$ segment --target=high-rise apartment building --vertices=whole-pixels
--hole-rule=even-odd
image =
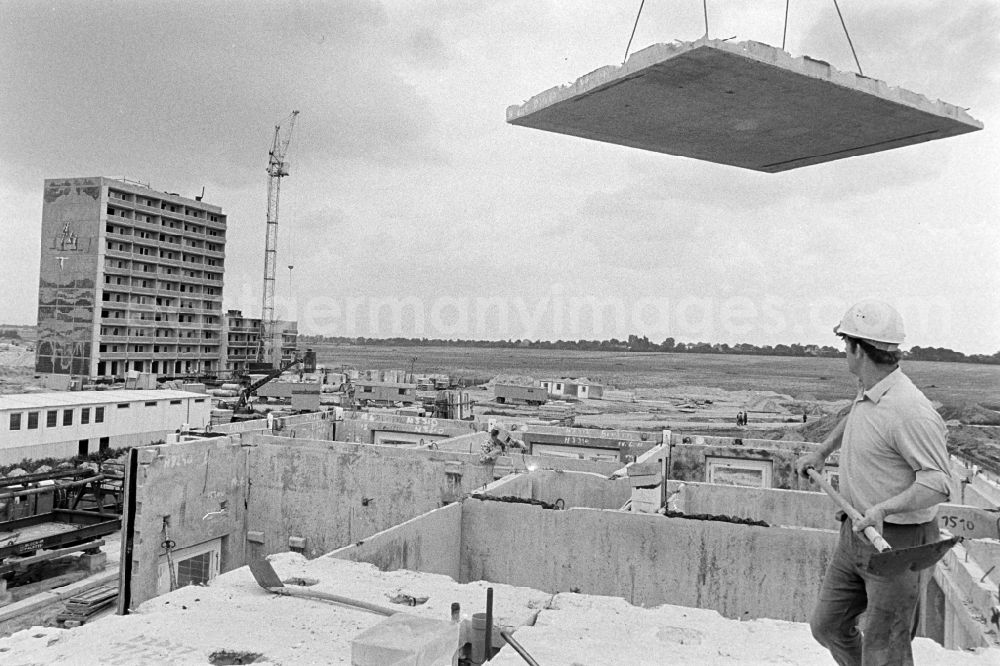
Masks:
[[[93,177],[45,180],[43,205],[36,372],[98,378],[121,378],[129,371],[152,372],[164,377],[220,372],[221,368],[222,300],[227,218],[220,207],[121,180]]]
[[[226,310],[224,321],[222,339],[222,372],[227,375],[237,375],[249,372],[255,363],[260,345],[262,327],[260,318],[244,317],[241,310]],[[297,347],[297,322],[293,321],[275,320],[273,332],[276,347],[280,334],[280,359],[265,358],[261,360],[273,367],[295,358]]]

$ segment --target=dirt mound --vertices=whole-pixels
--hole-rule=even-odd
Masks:
[[[996,429],[966,425],[948,427],[948,451],[952,454],[979,465],[995,473],[1000,474],[1000,428]]]
[[[491,387],[498,384],[503,385],[532,386],[535,385],[533,377],[525,375],[499,374],[490,379],[486,384],[487,387]]]
[[[801,426],[767,433],[764,439],[816,442],[822,442],[838,423],[849,413],[851,404],[848,404],[837,413],[813,418]]]
[[[1000,425],[1000,412],[986,408],[979,404],[975,403],[968,403],[957,405],[946,405],[939,408],[938,410],[943,419],[947,421],[957,420],[963,424],[974,425]]]

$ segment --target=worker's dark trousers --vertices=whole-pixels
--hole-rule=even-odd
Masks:
[[[928,569],[918,573],[910,571],[891,577],[873,575],[862,569],[865,555],[876,552],[864,537],[853,533],[850,520],[844,520],[835,554],[828,568],[810,625],[815,639],[830,651],[839,666],[905,666],[913,664],[911,641],[915,634],[920,597],[932,570]],[[884,537],[893,548],[905,548],[937,541],[940,533],[935,522],[916,525],[884,525]],[[864,627],[858,628],[858,617],[866,611]]]

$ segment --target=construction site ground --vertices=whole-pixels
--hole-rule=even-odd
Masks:
[[[726,619],[713,611],[666,605],[648,609],[632,606],[619,598],[566,593],[557,594],[479,581],[462,585],[445,576],[401,570],[384,573],[372,565],[325,557],[308,560],[291,552],[269,557],[282,580],[309,584],[304,589],[330,593],[383,606],[393,606],[393,596],[428,597],[424,604],[398,608],[421,617],[448,620],[452,602],[459,602],[463,617],[484,611],[487,586],[494,587],[494,622],[516,629],[514,635],[539,663],[554,666],[577,664],[660,664],[667,653],[676,664],[828,664],[830,657],[812,638],[807,624],[768,620],[742,621]],[[69,630],[35,627],[0,640],[2,662],[10,666],[49,663],[104,664],[350,664],[352,638],[386,619],[366,611],[317,600],[275,595],[257,586],[247,566],[217,577],[209,586],[189,586],[146,602],[133,615],[112,616]],[[913,643],[916,663],[947,663],[954,666],[998,664],[996,653],[976,654],[947,651],[929,639],[919,638]],[[524,662],[510,647],[504,647],[490,663],[511,666]]]

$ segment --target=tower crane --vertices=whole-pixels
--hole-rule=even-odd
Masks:
[[[294,110],[290,117],[275,126],[273,143],[269,155],[268,167],[267,218],[266,230],[261,331],[257,352],[257,362],[272,362],[277,368],[280,364],[280,346],[278,355],[274,353],[275,337],[275,315],[274,311],[279,201],[281,179],[289,174],[289,163],[285,160],[296,118],[300,111]]]

